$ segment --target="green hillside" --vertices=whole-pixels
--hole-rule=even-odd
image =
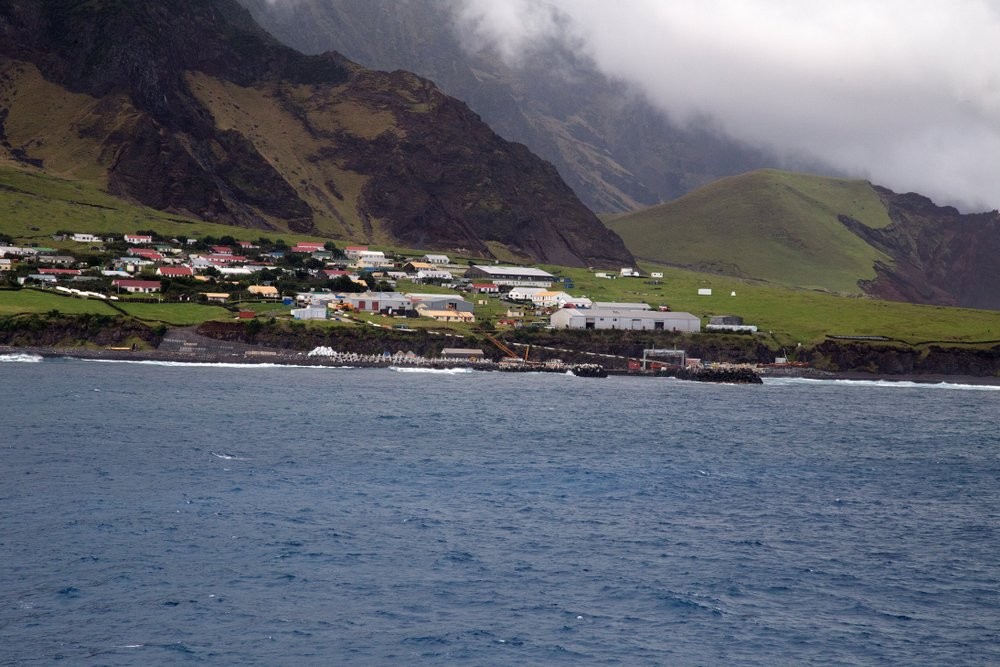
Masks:
[[[763,170],[720,180],[674,201],[607,220],[608,226],[619,234],[636,257],[651,262],[672,265],[712,273],[764,280],[781,284],[852,294],[862,293],[857,281],[874,279],[874,261],[892,262],[890,258],[872,248],[838,221],[837,216],[844,213],[872,228],[883,228],[891,223],[884,206],[870,184],[865,181],[836,179],[771,170]]]
[[[56,245],[50,237],[58,231],[101,234],[112,233],[131,233],[152,229],[166,236],[182,235],[192,237],[229,235],[244,240],[254,240],[268,231],[258,229],[244,229],[195,220],[133,205],[104,192],[92,184],[66,180],[32,171],[27,171],[0,164],[0,233],[10,236],[18,242],[34,242],[48,246]],[[282,233],[282,238],[292,241],[311,237]]]

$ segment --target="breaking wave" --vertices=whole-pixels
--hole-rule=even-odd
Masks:
[[[41,355],[22,353],[14,353],[12,354],[0,354],[0,362],[13,363],[36,363],[41,362],[45,359]]]
[[[872,387],[895,389],[932,389],[955,390],[984,391],[1000,391],[1000,385],[941,382],[918,382],[907,380],[884,380],[825,379],[803,378],[769,378],[765,376],[763,380],[764,384],[774,386],[809,385]]]

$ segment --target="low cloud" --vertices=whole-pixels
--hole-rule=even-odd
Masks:
[[[843,171],[903,191],[917,191],[969,210],[1000,206],[1000,134],[1000,6],[985,0],[958,0],[948,3],[913,0],[845,0],[835,3],[806,0],[621,0],[452,0],[451,4],[464,42],[476,48],[490,48],[512,65],[554,39],[589,56],[604,74],[631,82],[678,123],[710,115],[728,135],[791,156],[813,156]]]

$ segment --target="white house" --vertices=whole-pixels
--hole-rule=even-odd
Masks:
[[[358,259],[359,253],[368,251],[368,246],[345,246],[344,251],[345,257],[351,260]]]
[[[383,251],[373,251],[366,250],[362,251],[357,251],[352,267],[362,270],[367,269],[377,269],[391,267],[393,264],[392,260],[388,259],[385,255]]]
[[[39,251],[35,248],[3,245],[0,245],[0,256],[30,256],[37,255]]]
[[[563,293],[565,296],[557,298],[557,305],[560,307],[570,307],[584,309],[588,309],[592,307],[593,303],[589,298],[583,297],[576,297]]]
[[[507,299],[515,301],[532,301],[533,296],[539,293],[549,291],[545,288],[541,287],[516,287],[507,292]]]
[[[150,235],[136,235],[124,234],[124,241],[129,244],[151,244],[153,241],[153,237]]]
[[[75,233],[71,235],[71,240],[82,243],[97,243],[102,241],[102,239],[94,234],[84,233]]]
[[[439,265],[446,265],[450,263],[450,259],[447,255],[435,254],[425,254],[422,259],[426,262],[430,264]]]
[[[554,291],[545,290],[537,292],[531,296],[531,301],[534,306],[538,308],[547,308],[559,306],[561,300],[567,300],[571,298],[569,294],[561,291]]]
[[[417,272],[415,279],[418,281],[434,280],[451,281],[453,278],[451,271],[430,269],[424,269]]]
[[[700,319],[690,313],[641,310],[595,309],[583,310],[564,308],[553,313],[550,317],[550,323],[554,328],[581,329],[660,330],[665,331],[700,332],[701,327]]]

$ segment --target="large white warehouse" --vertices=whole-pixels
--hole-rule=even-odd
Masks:
[[[701,332],[701,323],[699,318],[687,312],[665,312],[646,310],[620,309],[586,309],[562,308],[551,315],[550,324],[556,328],[583,329],[616,329],[639,330],[655,330],[689,332]]]

